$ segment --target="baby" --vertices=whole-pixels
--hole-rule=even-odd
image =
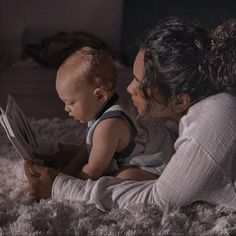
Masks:
[[[116,69],[111,58],[106,52],[93,49],[88,47],[85,47],[76,52],[66,59],[57,72],[56,87],[59,98],[65,103],[65,109],[71,117],[83,123],[88,122],[88,131],[86,141],[82,144],[81,149],[77,155],[73,158],[68,166],[62,170],[65,173],[75,175],[78,170],[82,167],[79,173],[79,177],[85,179],[89,178],[96,179],[103,175],[115,170],[110,163],[119,162],[131,153],[135,147],[136,127],[128,116],[124,111],[122,106],[119,103],[119,95],[115,93],[116,79]]]
[[[136,139],[137,131],[134,124],[125,111],[119,96],[115,91],[116,83],[116,69],[111,58],[106,52],[93,49],[88,47],[84,47],[70,56],[60,67],[57,73],[56,84],[56,89],[60,99],[65,103],[65,111],[74,119],[84,123],[88,123],[88,129],[87,136],[76,155],[74,155],[67,166],[61,172],[84,179],[97,179],[103,175],[113,175],[123,179],[133,179],[137,180],[156,179],[160,174],[149,170],[153,169],[146,166],[151,164],[160,163],[160,160],[154,161],[156,157],[165,156],[166,160],[171,156],[173,147],[163,152],[161,151],[162,147],[158,147],[160,152],[156,152],[152,147],[152,154],[135,157],[134,153],[140,154],[140,151],[132,152],[140,148],[136,145]],[[169,141],[163,133],[166,144],[162,144],[169,147]],[[121,166],[124,171],[119,172]],[[148,157],[152,163],[148,163]],[[143,168],[137,168],[140,164]]]

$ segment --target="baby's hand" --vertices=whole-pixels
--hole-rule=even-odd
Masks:
[[[70,144],[68,144],[58,143],[58,146],[61,152],[66,153],[71,155],[75,155],[79,150],[80,148],[81,147],[76,145]]]
[[[59,143],[58,146],[60,150],[52,154],[40,154],[34,153],[34,156],[38,159],[44,160],[45,161],[45,165],[51,167],[63,167],[67,165],[79,149],[79,147],[74,145],[68,144],[63,144]]]

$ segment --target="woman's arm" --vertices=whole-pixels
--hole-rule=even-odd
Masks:
[[[112,177],[101,177],[99,180],[95,181],[89,179],[87,180],[82,180],[70,177],[70,176],[59,174],[56,178],[53,185],[52,190],[52,198],[59,200],[81,201],[90,204],[94,204],[101,210],[109,210],[114,207],[125,208],[133,203],[155,203],[151,193],[153,186],[154,181],[145,181],[141,182],[131,181],[126,181],[122,180]]]
[[[67,176],[61,174],[56,177],[52,189],[52,198],[63,200],[78,200],[94,204],[101,209],[104,210],[110,209],[114,207],[127,207],[132,204],[138,204],[142,203],[151,204],[157,204],[163,209],[166,207],[186,205],[198,200],[207,200],[208,194],[213,191],[217,184],[217,179],[221,178],[221,172],[210,156],[206,152],[205,150],[192,140],[186,140],[179,140],[181,144],[178,149],[177,153],[175,154],[158,180],[138,182],[132,181],[124,181],[111,177],[103,177],[96,181],[88,180],[85,181],[77,179],[73,179]]]
[[[171,160],[162,174],[157,180],[137,182],[120,180],[113,177],[103,177],[96,181],[88,180],[81,180],[62,174],[57,175],[53,170],[35,164],[31,165],[26,162],[25,169],[29,182],[31,193],[38,199],[49,197],[50,191],[52,199],[76,201],[82,201],[86,203],[94,204],[102,210],[108,210],[114,207],[126,208],[133,204],[138,204],[142,203],[149,204],[156,204],[163,209],[167,207],[180,206],[186,205],[199,200],[203,200],[214,203],[214,199],[217,198],[217,191],[221,185],[226,179],[222,170],[214,161],[205,150],[194,141],[190,139],[182,138],[178,140],[179,145],[176,153]],[[37,174],[33,175],[30,172],[30,167]]]

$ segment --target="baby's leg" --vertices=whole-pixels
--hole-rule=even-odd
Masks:
[[[138,180],[136,181],[151,180],[156,179],[160,176],[143,170],[135,167],[125,167],[113,173],[112,175],[120,179],[129,180]]]

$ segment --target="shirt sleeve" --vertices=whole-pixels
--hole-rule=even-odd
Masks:
[[[57,176],[54,182],[52,190],[52,198],[60,200],[82,201],[91,204],[95,204],[100,210],[108,210],[115,207],[126,208],[130,205],[143,203],[150,204],[156,204],[163,209],[167,207],[182,206],[198,200],[207,200],[217,187],[223,177],[217,165],[205,150],[198,144],[194,140],[181,138],[179,141],[179,146],[177,151],[163,172],[159,179],[151,181],[144,181],[140,182],[134,181],[126,181],[117,179],[113,177],[103,177],[96,181],[88,180],[82,180],[61,174]]]

